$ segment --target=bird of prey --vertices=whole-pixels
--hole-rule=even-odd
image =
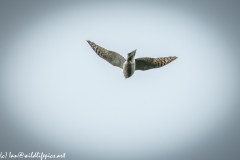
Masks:
[[[133,51],[127,54],[127,61],[124,57],[117,53],[113,51],[111,51],[99,46],[92,42],[88,40],[87,41],[92,48],[99,56],[107,61],[114,66],[119,67],[122,69],[123,69],[123,73],[125,78],[128,78],[132,76],[135,70],[141,70],[143,71],[155,68],[159,68],[163,66],[168,64],[178,58],[175,56],[164,57],[156,58],[144,57],[135,59],[136,50]]]

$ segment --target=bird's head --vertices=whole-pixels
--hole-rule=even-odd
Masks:
[[[136,50],[133,51],[129,53],[128,52],[127,61],[133,61],[136,53]]]

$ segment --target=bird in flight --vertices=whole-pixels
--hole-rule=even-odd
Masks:
[[[135,70],[141,70],[143,71],[156,68],[159,68],[168,64],[178,58],[175,56],[164,57],[156,58],[144,57],[135,59],[136,50],[133,51],[127,54],[127,61],[124,57],[117,53],[113,51],[111,51],[99,46],[92,42],[88,40],[87,41],[92,48],[99,56],[107,61],[114,66],[119,67],[124,70],[123,71],[124,77],[127,78],[131,77],[134,73]]]

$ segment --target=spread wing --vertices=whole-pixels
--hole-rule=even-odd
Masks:
[[[135,70],[147,70],[155,68],[159,68],[163,66],[168,64],[174,60],[178,58],[175,56],[171,56],[169,57],[153,58],[147,57],[139,58],[135,59],[135,61],[136,65]]]
[[[88,40],[87,41],[95,52],[102,58],[104,59],[114,66],[116,66],[122,68],[123,68],[123,63],[127,60],[124,57],[117,53],[113,51],[111,51],[99,46],[92,42]]]

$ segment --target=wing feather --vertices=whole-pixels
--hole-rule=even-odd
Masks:
[[[155,68],[159,68],[168,64],[174,60],[178,58],[175,56],[171,56],[169,57],[153,58],[147,57],[139,58],[135,59],[135,61],[136,65],[135,70],[147,70]]]
[[[92,42],[88,40],[87,41],[92,48],[97,54],[98,55],[102,58],[104,59],[114,66],[116,66],[122,68],[123,68],[123,63],[127,60],[124,57],[117,53],[113,51],[111,51],[99,46]]]

